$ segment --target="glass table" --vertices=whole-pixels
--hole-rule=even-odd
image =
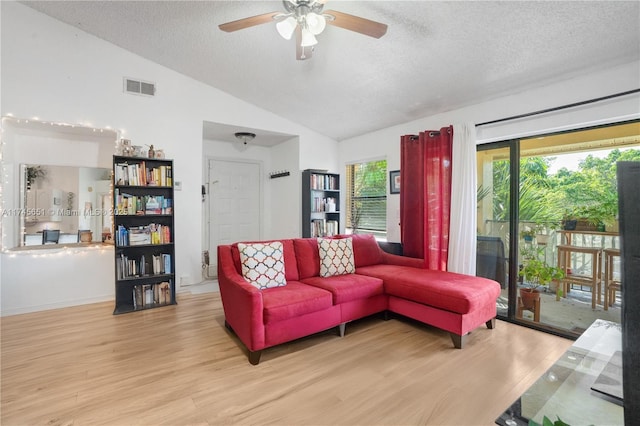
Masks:
[[[624,425],[624,416],[622,402],[616,398],[590,389],[594,387],[604,389],[608,393],[619,386],[621,396],[621,373],[620,354],[622,341],[620,324],[603,320],[596,320],[547,372],[542,376],[513,404],[496,420],[497,425],[512,426],[528,425],[529,419],[541,425],[545,416],[552,421],[559,419],[571,425]]]

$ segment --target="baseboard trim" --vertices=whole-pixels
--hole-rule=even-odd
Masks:
[[[69,307],[110,301],[115,302],[113,295],[104,295],[101,296],[83,299],[63,301],[49,304],[31,306],[15,308],[6,307],[8,308],[2,307],[0,310],[0,317],[9,316],[42,311]]]

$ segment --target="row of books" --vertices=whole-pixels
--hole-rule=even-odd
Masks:
[[[331,197],[324,198],[320,197],[313,197],[312,199],[311,212],[336,212],[337,207],[335,198]]]
[[[172,176],[172,166],[168,165],[163,165],[156,167],[147,168],[145,161],[142,161],[131,164],[127,163],[119,163],[114,165],[114,179],[116,185],[147,186],[165,186],[170,187],[173,185]]]
[[[114,195],[116,203],[115,215],[140,215],[163,214],[172,214],[172,199],[159,195],[153,195],[137,196],[125,193],[121,193],[117,187],[114,191]]]
[[[320,237],[331,236],[335,235],[339,233],[339,228],[338,221],[332,220],[319,219],[315,219],[311,221],[311,237]]]
[[[132,226],[128,228],[122,225],[118,225],[116,236],[116,246],[130,246],[156,244],[166,244],[171,243],[171,230],[169,226],[159,224],[152,223],[142,226]]]
[[[171,296],[171,282],[160,282],[162,283],[153,284],[137,285],[133,287],[133,303],[134,309],[139,309],[168,304],[172,303]]]
[[[311,177],[311,189],[320,190],[339,190],[339,177],[337,176],[327,175],[311,174],[310,179]]]
[[[127,256],[121,253],[120,257],[116,259],[116,271],[118,279],[164,274],[171,274],[171,254],[162,254],[147,256],[143,255],[136,259]]]

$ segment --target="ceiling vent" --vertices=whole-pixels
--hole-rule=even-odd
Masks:
[[[151,96],[155,96],[156,88],[155,83],[147,82],[139,80],[130,79],[125,77],[124,80],[124,91],[127,93],[140,95]]]

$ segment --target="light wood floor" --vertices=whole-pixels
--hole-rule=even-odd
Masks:
[[[8,425],[181,424],[369,425],[380,424],[407,425],[489,425],[571,345],[572,341],[499,321],[492,331],[483,326],[471,334],[464,349],[456,350],[446,332],[406,320],[384,321],[378,316],[348,324],[346,337],[340,339],[333,330],[264,351],[260,365],[250,365],[240,344],[226,329],[218,292],[197,295],[179,294],[178,305],[113,317],[111,302],[1,318],[1,425]]]

